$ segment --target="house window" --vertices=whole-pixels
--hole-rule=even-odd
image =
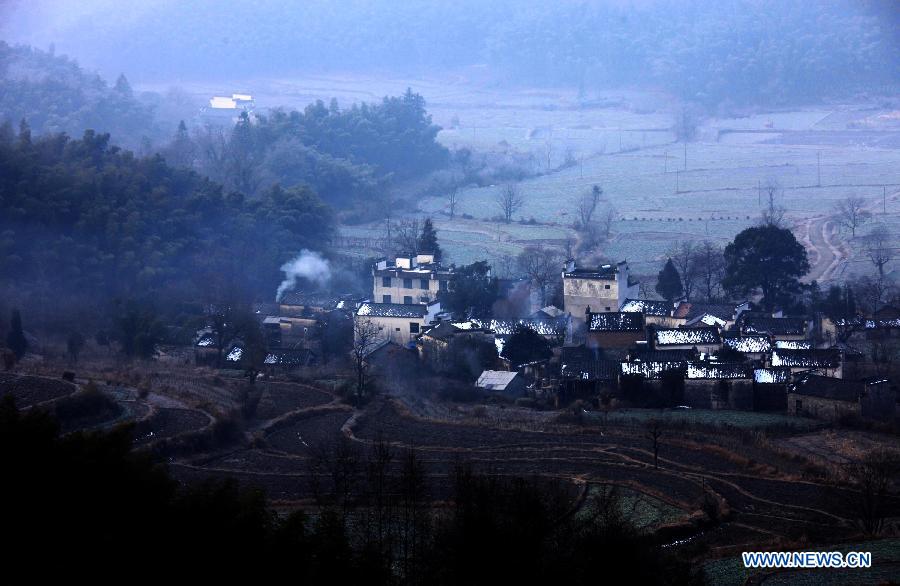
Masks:
[[[795,413],[798,414],[802,413],[802,400],[798,399],[796,400],[795,401]]]
[[[410,278],[405,278],[403,281],[403,287],[409,289],[413,288],[412,287],[412,279]]]
[[[612,311],[611,310],[611,308],[609,307],[605,307],[605,311],[608,312]]]
[[[404,296],[403,301],[404,304],[411,304],[413,303],[413,299],[412,296]]]
[[[608,290],[609,288],[610,290],[610,284],[609,286],[608,284],[603,287]]]
[[[429,280],[427,279],[421,279],[420,282],[420,288],[426,290],[430,289],[429,288]]]
[[[409,323],[410,333],[418,333],[420,325],[416,322],[411,322]]]
[[[383,295],[382,302],[388,304],[392,302],[391,299],[391,295]]]
[[[385,287],[391,287],[391,277],[382,277],[382,286]]]
[[[395,328],[395,330],[396,332],[400,332],[400,328],[398,327],[399,328]]]

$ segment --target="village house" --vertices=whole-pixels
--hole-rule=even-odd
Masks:
[[[762,334],[769,335],[774,341],[805,340],[809,338],[811,330],[811,322],[805,318],[771,317],[764,314],[746,312],[741,316],[736,325],[742,334]]]
[[[605,358],[604,353],[598,348],[590,348],[582,344],[581,346],[563,347],[560,352],[559,362],[561,379],[558,396],[560,404],[565,404],[576,398],[593,397],[604,388],[612,390],[616,385],[620,368],[619,362]]]
[[[572,315],[574,319],[581,320],[590,307],[595,312],[618,312],[626,299],[639,297],[639,283],[630,276],[627,262],[623,261],[615,265],[608,264],[597,267],[576,267],[576,260],[568,260],[562,273],[564,302],[564,309]]]
[[[380,340],[386,340],[401,345],[406,345],[415,340],[435,318],[440,311],[440,302],[434,302],[428,305],[422,304],[409,304],[377,303],[363,302],[356,312],[354,320],[366,320],[378,328],[376,337]]]
[[[783,349],[776,348],[772,352],[769,366],[789,368],[792,373],[811,372],[834,378],[842,378],[843,374],[842,370],[843,362],[841,352],[833,349],[807,349],[803,350]]]
[[[781,367],[777,368],[754,368],[753,373],[754,391],[753,406],[754,411],[783,412],[787,411],[787,386],[791,381],[791,373],[790,368]]]
[[[695,408],[722,409],[737,409],[748,410],[753,408],[753,387],[752,370],[748,365],[741,363],[721,363],[704,361],[702,362],[692,362],[687,365],[685,380],[685,404]]]
[[[743,302],[736,304],[723,304],[703,303],[681,302],[674,311],[673,318],[680,325],[687,327],[715,326],[723,330],[731,328],[745,311],[749,310],[749,302]]]
[[[451,347],[455,340],[470,340],[481,341],[492,344],[494,343],[494,333],[478,328],[460,328],[448,321],[442,321],[435,325],[425,330],[417,340],[417,347],[420,359],[428,363],[436,372],[442,372],[451,367],[450,360]]]
[[[626,349],[638,342],[646,339],[644,314],[640,313],[614,312],[607,312],[593,313],[588,306],[585,313],[585,321],[587,325],[586,337],[588,346],[606,349]]]
[[[650,341],[653,348],[657,350],[687,350],[694,349],[705,354],[713,354],[721,348],[722,340],[717,327],[706,326],[691,328],[650,328]]]
[[[619,310],[624,313],[643,313],[645,325],[657,325],[663,327],[675,327],[678,325],[673,318],[674,304],[668,301],[662,300],[636,299],[626,299]]]
[[[787,396],[789,414],[806,416],[829,420],[836,420],[848,415],[855,415],[866,418],[890,421],[894,418],[896,407],[896,391],[886,379],[867,381],[851,381],[805,373],[790,385]]]
[[[692,349],[658,351],[647,348],[642,348],[630,351],[625,362],[621,362],[621,374],[626,375],[638,375],[649,380],[659,379],[664,372],[677,370],[682,372],[686,371],[688,363],[699,358],[699,353]]]
[[[263,362],[263,367],[266,372],[270,374],[286,374],[294,372],[304,367],[314,366],[318,363],[318,359],[315,353],[308,349],[278,349],[270,350],[266,355]]]
[[[456,276],[452,268],[446,268],[436,262],[433,254],[421,254],[413,256],[397,256],[393,264],[384,259],[377,261],[373,268],[373,300],[383,304],[426,304],[436,300],[440,291],[446,291]]]

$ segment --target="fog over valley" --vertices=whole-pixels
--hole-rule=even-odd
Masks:
[[[51,567],[82,567],[87,555],[115,571],[152,559],[154,569],[196,568],[213,578],[226,565],[256,581],[287,570],[307,584],[793,584],[883,584],[900,582],[900,6],[896,0],[408,0],[135,0],[0,0],[0,462],[0,513],[14,559]]]

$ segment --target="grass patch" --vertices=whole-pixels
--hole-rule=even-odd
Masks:
[[[776,413],[767,413],[744,411],[692,409],[663,410],[655,409],[624,409],[610,412],[608,416],[598,413],[591,414],[595,419],[604,420],[612,425],[643,425],[648,421],[656,419],[670,424],[681,425],[694,425],[710,427],[727,427],[760,430],[775,428],[789,428],[795,431],[806,431],[823,426],[822,421]]]

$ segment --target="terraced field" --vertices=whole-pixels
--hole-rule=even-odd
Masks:
[[[260,486],[283,505],[313,498],[311,462],[320,447],[345,442],[360,455],[376,442],[387,441],[396,455],[412,448],[425,465],[432,498],[446,497],[453,468],[463,462],[486,474],[547,477],[565,480],[582,487],[617,485],[627,492],[623,502],[631,506],[647,530],[662,524],[683,521],[698,513],[705,498],[717,498],[726,521],[691,536],[691,543],[707,543],[719,552],[751,543],[763,547],[804,537],[813,541],[850,538],[856,531],[846,504],[851,496],[844,489],[801,478],[800,464],[772,452],[764,464],[747,459],[759,456],[760,450],[739,450],[717,441],[723,436],[673,427],[664,438],[659,453],[659,468],[654,468],[652,448],[643,426],[627,418],[615,425],[579,428],[547,427],[545,431],[518,430],[463,422],[433,421],[412,417],[391,400],[383,400],[355,415],[350,409],[309,409],[267,433],[265,447],[245,449],[204,460],[183,461],[172,465],[173,472],[186,482],[208,477],[235,477],[245,483]],[[748,424],[783,424],[780,420],[764,417]],[[892,515],[900,515],[900,500],[894,503]]]

